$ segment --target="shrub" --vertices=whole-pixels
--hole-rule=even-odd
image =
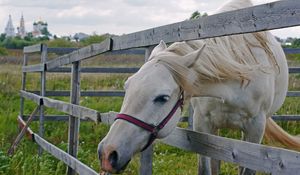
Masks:
[[[27,46],[32,45],[35,43],[33,42],[24,40],[20,38],[17,37],[13,38],[9,37],[5,39],[1,44],[1,46],[9,49],[23,49],[23,47]]]
[[[0,47],[0,56],[4,56],[8,55],[8,50],[6,48]]]

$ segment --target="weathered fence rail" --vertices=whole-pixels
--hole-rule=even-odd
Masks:
[[[42,105],[51,108],[55,109],[58,111],[63,112],[70,115],[83,119],[87,119],[88,118],[96,122],[100,120],[100,115],[98,111],[91,109],[78,105],[65,102],[57,100],[55,100],[45,97],[41,96],[31,93],[23,91],[21,91],[21,97],[23,97],[31,100],[41,106]]]
[[[106,39],[106,40],[98,44],[93,44],[79,49],[74,51],[69,54],[64,55],[57,58],[58,59],[51,60],[45,63],[46,67],[46,70],[49,70],[55,68],[75,62],[92,57],[111,50],[111,43],[112,45],[111,39]]]
[[[224,138],[217,136],[201,133],[196,132],[178,128],[173,132],[167,138],[162,141],[165,143],[171,145],[184,150],[196,152],[202,155],[208,156],[216,159],[239,164],[239,165],[259,171],[268,172],[274,174],[295,174],[299,173],[300,163],[300,153],[292,151],[287,151],[283,149],[270,147],[266,146],[232,139]]]
[[[300,18],[300,5],[298,0],[291,0],[287,1],[280,1],[242,9],[223,13],[205,17],[190,21],[185,21],[150,29],[143,31],[112,38],[112,50],[120,50],[124,49],[149,46],[158,44],[162,40],[168,43],[173,42],[188,40],[202,39],[221,36],[269,30],[300,25],[299,16]]]
[[[40,44],[36,44],[38,45],[35,45],[24,47],[23,52],[25,54],[32,53],[41,52],[42,50],[42,45]]]
[[[106,96],[113,97],[113,96],[118,97],[123,97],[125,94],[125,92],[120,90],[121,91],[81,91],[81,96],[85,96],[98,97],[102,97]],[[70,91],[46,91],[46,96],[53,96],[51,97],[60,96],[70,96]],[[29,91],[35,94],[39,94],[41,92],[39,91]]]
[[[24,99],[32,100],[40,106],[40,116],[33,116],[40,120],[40,128],[39,135],[35,134],[28,128],[27,130],[32,139],[42,148],[64,162],[69,166],[68,170],[68,174],[75,174],[75,172],[82,174],[96,174],[96,172],[77,160],[78,130],[80,119],[83,121],[88,120],[110,124],[114,121],[115,112],[101,113],[95,110],[80,106],[79,101],[80,96],[123,96],[125,92],[119,91],[84,91],[80,92],[80,73],[135,73],[139,68],[80,68],[80,61],[100,54],[127,49],[146,47],[144,53],[147,60],[151,50],[149,48],[163,40],[168,43],[187,40],[201,39],[228,35],[262,31],[280,28],[296,26],[300,25],[300,3],[296,0],[290,0],[288,1],[280,1],[248,8],[205,17],[195,20],[185,21],[117,37],[110,38],[98,44],[94,44],[80,49],[72,48],[68,49],[56,48],[49,48],[45,45],[35,45],[24,48],[24,62],[22,70],[21,107],[18,119],[20,126],[27,126],[23,120],[27,115],[24,114]],[[170,136],[163,140],[163,142],[180,148],[198,153],[218,159],[239,164],[252,169],[268,172],[275,174],[298,174],[300,168],[299,153],[282,149],[249,143],[191,131],[177,128]],[[68,153],[65,152],[43,139],[43,121],[48,120],[69,120],[69,142]],[[72,72],[71,86],[72,92],[62,91],[46,91],[46,73],[69,73]],[[31,72],[37,72],[41,74],[41,87],[40,91],[28,92],[25,87],[27,74]],[[152,174],[152,157],[151,148],[142,154],[142,159],[140,173],[144,175]],[[34,65],[28,65],[28,60],[29,54],[41,52],[41,63]],[[53,108],[69,115],[59,116],[48,116],[44,115],[43,107]],[[45,96],[71,96],[71,103],[51,99]],[[52,60],[47,60],[47,53],[66,54]],[[285,52],[289,54],[299,53],[300,49],[285,49]],[[299,92],[289,92],[286,96],[299,97]],[[300,68],[290,68],[290,73],[300,73]],[[300,116],[290,116],[285,119],[293,119],[299,120]],[[275,119],[281,120],[283,116],[274,116]],[[73,67],[61,67],[71,64]],[[144,54],[140,49],[139,54]],[[188,118],[183,118],[182,121],[186,120]]]
[[[114,67],[116,68],[110,67],[111,68],[105,67],[83,67],[80,69],[81,73],[134,73],[138,71],[140,69],[137,67],[128,68],[124,67]],[[61,73],[69,73],[71,72],[71,68],[67,67],[62,67],[60,68],[55,68],[48,71],[46,72]]]
[[[81,96],[97,96],[101,97],[106,96],[112,96],[123,97],[125,94],[125,92],[121,90],[115,91],[109,91],[105,90],[107,91],[81,91]],[[58,96],[70,96],[70,92],[68,91],[46,91],[46,96],[53,96],[51,97]],[[287,93],[287,97],[300,97],[300,92],[298,91],[290,91]],[[39,91],[28,91],[38,95],[41,92]]]

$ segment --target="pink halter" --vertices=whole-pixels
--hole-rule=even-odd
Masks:
[[[178,108],[183,106],[184,98],[183,92],[182,90],[180,97],[173,108],[172,109],[169,113],[157,126],[150,124],[149,124],[134,117],[126,114],[118,114],[115,120],[121,119],[133,124],[141,128],[150,132],[150,136],[148,141],[141,151],[143,151],[149,147],[157,137],[159,131],[165,126],[175,113],[176,112]]]

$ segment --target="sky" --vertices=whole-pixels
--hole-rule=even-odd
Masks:
[[[25,19],[25,25],[26,31],[32,31],[32,25],[34,21],[42,20],[47,22],[49,31],[54,34],[61,36],[73,35],[78,32],[83,32],[89,34],[102,34],[106,33],[117,34],[126,34],[185,20],[196,10],[210,14],[228,0],[104,0],[19,0],[0,0],[0,33],[4,32],[4,29],[8,20],[8,14],[12,15],[13,22],[15,29],[19,24],[22,12]],[[291,37],[300,37],[300,27],[289,28],[272,31],[273,34],[282,38]],[[276,0],[252,0],[255,4],[259,4],[276,1]]]

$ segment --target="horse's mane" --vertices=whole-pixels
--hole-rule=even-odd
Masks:
[[[210,83],[226,80],[239,80],[242,82],[249,82],[251,79],[250,75],[253,71],[260,70],[264,71],[266,70],[273,70],[277,68],[277,63],[272,51],[268,45],[272,44],[269,39],[270,35],[268,32],[260,32],[254,33],[237,35],[214,38],[208,39],[183,42],[177,42],[171,45],[166,49],[158,54],[157,55],[156,59],[170,69],[174,76],[174,77],[186,91],[192,91],[198,89],[203,82]],[[204,44],[206,45],[199,58],[195,64],[191,67],[186,67],[183,63],[184,56],[202,47]],[[256,59],[251,50],[254,47],[262,48],[269,57],[270,65],[264,65]],[[232,2],[224,8],[232,10]],[[248,0],[244,0],[244,2],[251,2]],[[245,3],[243,4],[248,6],[250,4]],[[270,66],[267,69],[266,66]]]

